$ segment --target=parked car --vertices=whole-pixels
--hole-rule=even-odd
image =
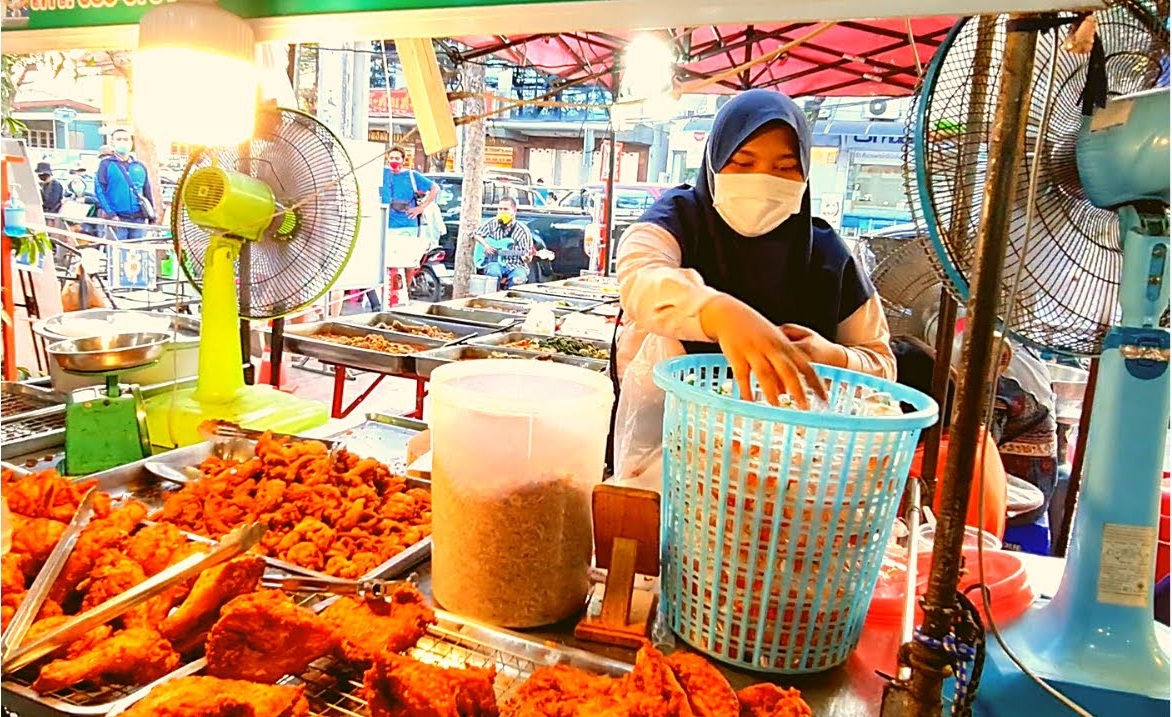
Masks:
[[[615,184],[615,218],[636,218],[653,205],[663,193],[670,189],[671,185],[641,183],[637,184]],[[568,192],[559,199],[557,207],[599,212],[605,197],[606,185],[601,183],[583,186],[580,190]]]
[[[553,253],[555,258],[549,266],[553,274],[547,277],[535,261],[530,278],[531,283],[578,275],[590,265],[585,245],[586,230],[593,220],[587,211],[537,205],[534,190],[530,187],[489,178],[484,180],[481,222],[495,216],[499,202],[506,197],[516,199],[518,206],[517,221],[524,223],[533,235]],[[455,174],[429,174],[430,178],[440,186],[437,203],[443,214],[447,228],[439,243],[445,250],[445,263],[450,267],[454,267],[456,242],[461,213],[463,192],[463,176]]]

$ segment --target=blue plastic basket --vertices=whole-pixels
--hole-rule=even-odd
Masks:
[[[782,673],[819,672],[843,663],[857,644],[921,430],[935,422],[938,408],[931,398],[893,382],[842,369],[816,366],[817,373],[828,382],[830,411],[803,411],[744,401],[720,394],[733,375],[722,354],[680,356],[657,365],[654,382],[665,390],[662,605],[672,630],[695,648],[720,661],[758,671]],[[849,415],[860,398],[875,391],[912,406],[915,412],[891,416]]]

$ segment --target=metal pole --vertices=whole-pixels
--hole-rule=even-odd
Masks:
[[[609,136],[610,148],[604,212],[604,223],[603,244],[598,253],[602,272],[604,276],[610,275],[610,258],[614,248],[614,241],[612,235],[614,224],[613,216],[615,203],[614,188],[614,182],[617,164],[617,133],[612,109],[609,125]],[[612,71],[612,98],[618,96],[620,79],[617,68]]]
[[[983,427],[989,370],[994,357],[994,341],[1011,217],[1023,157],[1037,34],[1015,25],[1026,16],[1013,15],[1008,22],[997,100],[997,109],[990,138],[987,171],[966,328],[956,414],[944,480],[929,582],[923,602],[924,621],[921,631],[926,638],[939,640],[950,633],[956,610],[956,597],[969,496]],[[918,717],[939,717],[942,709],[942,684],[949,671],[949,655],[914,640],[907,651],[912,674],[908,684]]]
[[[940,447],[945,422],[950,419],[947,402],[953,346],[957,313],[957,303],[942,286],[935,341],[935,360],[932,379],[932,394],[940,408],[939,421],[928,429],[925,439],[923,463],[921,469],[922,479],[925,485],[924,500],[927,505],[933,505],[936,492]]]
[[[1078,426],[1078,441],[1075,447],[1075,455],[1065,497],[1065,504],[1062,522],[1057,528],[1057,534],[1053,544],[1053,554],[1057,557],[1066,557],[1080,486],[1086,453],[1085,449],[1089,433],[1093,403],[1096,391],[1099,365],[1099,359],[1094,359],[1091,363]]]

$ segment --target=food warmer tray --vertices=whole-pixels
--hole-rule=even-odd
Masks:
[[[187,468],[197,467],[203,460],[218,451],[243,459],[253,456],[255,441],[232,439],[206,442],[177,449],[89,476],[86,480],[96,480],[98,488],[109,493],[112,498],[131,497],[145,503],[152,513],[161,508],[168,494],[181,488],[173,482],[159,478],[145,469],[148,460],[164,464],[184,474]],[[359,579],[374,579],[396,577],[404,574],[430,556],[431,540],[429,536],[377,566]],[[269,557],[264,558],[270,566],[289,573],[328,578],[332,576]],[[406,481],[409,486],[430,490],[430,482],[407,476]],[[211,543],[216,542],[208,537],[184,531],[186,535],[197,541]]]
[[[596,303],[603,303],[619,301],[620,296],[616,294],[610,295],[585,288],[568,286],[558,283],[552,284],[519,285],[515,290],[520,292],[548,296],[592,301]]]
[[[349,451],[361,456],[375,459],[387,465],[395,472],[406,476],[407,444],[412,437],[428,429],[425,422],[390,414],[368,413],[364,423],[329,436],[327,440],[341,441]]]
[[[565,335],[553,336],[520,332],[505,332],[475,338],[469,341],[470,345],[499,347],[538,353],[547,353],[516,347],[510,347],[506,344],[529,339],[538,340],[555,338],[571,339],[585,343],[603,350],[609,357],[611,348],[610,342]],[[590,361],[606,363],[607,359],[598,359],[590,357],[575,357]],[[567,354],[547,352],[559,356],[572,356]]]
[[[577,312],[589,310],[599,305],[599,301],[591,299],[576,299],[550,296],[531,292],[526,292],[513,289],[486,295],[480,298],[492,300],[498,300],[526,304],[531,306],[546,303],[551,303],[555,304],[554,310],[565,310],[569,312]]]
[[[460,323],[497,330],[507,328],[524,320],[523,315],[478,309],[472,309],[442,304],[409,304],[390,313],[408,316],[425,316],[448,320]]]
[[[64,439],[65,396],[48,389],[16,382],[3,382],[0,386],[0,458],[11,459],[27,454],[39,452],[61,444]]]
[[[384,331],[394,331],[392,329],[375,326],[380,323],[389,324],[396,321],[406,324],[424,325],[437,328],[456,335],[455,339],[434,339],[442,342],[446,345],[462,342],[469,338],[482,335],[490,332],[494,329],[419,315],[408,315],[392,312],[381,312],[347,316],[335,319],[341,323]],[[393,332],[401,335],[416,336],[405,332]]]
[[[496,311],[515,315],[522,321],[535,306],[543,304],[550,304],[553,312],[556,316],[563,316],[579,310],[568,306],[556,306],[559,300],[551,297],[546,301],[516,301],[488,296],[482,296],[446,301],[441,305],[470,310]]]
[[[423,663],[450,668],[465,667],[496,668],[494,685],[498,703],[506,702],[537,669],[544,666],[565,665],[596,674],[620,677],[630,672],[632,665],[575,648],[542,643],[520,634],[485,625],[441,610],[436,610],[437,622],[405,655]],[[285,678],[277,684],[304,685],[311,716],[316,717],[355,717],[367,714],[368,705],[363,696],[362,670],[348,667],[332,658],[324,658],[315,662],[301,675]],[[144,689],[119,704],[119,712],[145,696],[148,690]],[[313,607],[318,612],[334,601],[328,598]],[[173,672],[155,685],[184,675]]]
[[[434,339],[373,328],[357,326],[337,321],[325,321],[287,326],[285,332],[285,342],[289,351],[316,359],[326,363],[336,364],[383,373],[411,373],[415,368],[414,353],[444,346],[445,342]],[[374,334],[383,337],[388,341],[412,346],[417,350],[411,354],[393,354],[345,345],[314,338],[314,334],[324,331],[345,336],[360,337]]]
[[[495,346],[455,345],[425,352],[417,355],[416,373],[423,378],[430,378],[434,370],[440,366],[464,360],[478,360],[495,358],[492,354],[499,353],[522,359],[539,360],[548,360],[553,362],[575,366],[598,372],[604,372],[608,363],[579,357],[566,356],[559,354],[541,353]]]

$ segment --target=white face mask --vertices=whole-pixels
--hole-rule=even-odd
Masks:
[[[800,210],[806,187],[806,181],[797,181],[759,173],[740,174],[730,173],[714,174],[714,205],[717,212],[734,231],[745,237],[757,237],[768,233]]]

